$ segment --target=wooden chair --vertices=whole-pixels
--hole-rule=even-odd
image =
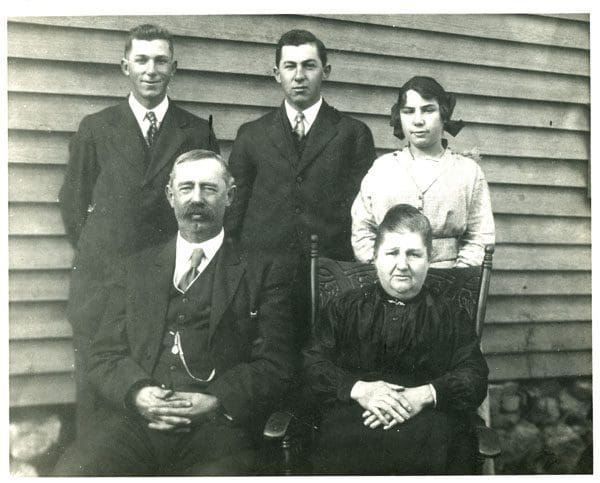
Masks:
[[[454,301],[470,315],[478,337],[481,338],[491,274],[494,245],[487,245],[485,251],[484,261],[480,267],[452,268],[444,269],[430,268],[425,283],[430,292],[444,295]],[[377,279],[375,267],[370,264],[340,261],[319,257],[317,236],[313,235],[311,241],[311,325],[315,327],[320,307],[324,306],[331,298],[345,291],[374,283]],[[295,474],[300,467],[295,460],[307,444],[297,434],[306,433],[302,430],[316,425],[313,421],[299,418],[290,410],[274,413],[265,426],[264,434],[267,439],[280,442],[283,457],[281,474]],[[478,448],[484,474],[493,474],[493,458],[500,453],[499,439],[495,431],[490,428],[489,402],[487,397],[477,413],[473,415],[473,423],[476,429]]]

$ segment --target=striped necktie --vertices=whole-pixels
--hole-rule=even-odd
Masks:
[[[202,261],[205,255],[202,248],[195,248],[192,253],[188,269],[181,278],[177,286],[183,291],[187,291],[190,286],[193,282],[198,274],[198,268]]]
[[[145,116],[145,119],[148,119],[150,123],[146,136],[147,145],[152,146],[158,131],[157,119],[155,113],[152,111],[148,111]]]
[[[305,136],[305,130],[304,121],[305,117],[303,113],[302,112],[298,112],[295,118],[295,125],[293,129],[293,131],[298,141],[302,141]]]

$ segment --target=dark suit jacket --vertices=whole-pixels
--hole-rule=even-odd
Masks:
[[[350,242],[351,230],[350,209],[361,182],[376,156],[371,132],[365,124],[339,112],[324,102],[308,134],[302,156],[297,153],[284,105],[259,119],[242,125],[238,132],[229,160],[230,167],[238,188],[235,200],[227,215],[226,228],[248,247],[273,250],[291,250],[297,253],[309,254],[310,234],[319,234],[322,253],[327,256],[340,259],[354,259]]]
[[[71,286],[69,312],[76,336],[80,334],[87,336],[93,333],[102,313],[104,300],[102,288],[107,272],[117,258],[134,252],[144,247],[167,241],[177,230],[176,220],[165,196],[165,188],[173,162],[179,154],[197,148],[218,150],[217,141],[208,122],[178,107],[172,101],[164,118],[150,156],[140,129],[127,101],[125,101],[84,118],[70,143],[69,149],[70,157],[63,185],[59,195],[61,211],[68,238],[76,250]]]
[[[294,375],[298,356],[292,349],[293,333],[291,325],[289,267],[270,258],[242,259],[235,245],[226,239],[218,255],[213,288],[209,332],[209,356],[216,371],[215,377],[205,391],[217,396],[226,413],[241,423],[258,423],[279,401]],[[112,289],[106,311],[91,348],[88,370],[90,379],[102,395],[122,408],[131,389],[139,383],[150,378],[158,359],[166,325],[165,319],[174,270],[176,245],[174,239],[166,244],[149,248],[128,258],[120,276]]]

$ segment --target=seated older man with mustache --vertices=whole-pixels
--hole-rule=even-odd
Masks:
[[[290,322],[289,269],[279,261],[255,254],[252,260],[242,257],[235,244],[224,236],[222,224],[225,210],[234,197],[235,186],[226,166],[219,154],[204,150],[194,150],[180,156],[175,162],[165,193],[180,227],[177,236],[164,245],[149,248],[125,260],[122,272],[112,288],[108,307],[93,343],[88,364],[90,379],[112,409],[112,417],[78,439],[58,463],[54,473],[61,476],[194,475],[250,474],[253,468],[257,431],[287,387],[294,373],[296,357],[292,349],[293,335]]]

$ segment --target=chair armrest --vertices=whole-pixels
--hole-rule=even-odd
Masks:
[[[480,455],[484,457],[491,458],[498,456],[501,452],[500,441],[497,432],[493,429],[482,424],[476,426],[476,435],[478,443],[478,450]]]
[[[278,412],[272,413],[265,425],[263,432],[263,437],[270,439],[280,439],[286,436],[289,427],[293,417],[292,413],[285,411],[276,411]]]

